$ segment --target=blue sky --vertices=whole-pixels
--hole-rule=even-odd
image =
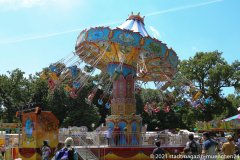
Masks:
[[[240,0],[153,0],[149,1],[143,0],[101,0],[6,0],[0,0],[0,74],[4,74],[9,70],[19,68],[28,74],[38,72],[43,68],[67,55],[73,51],[77,37],[81,30],[91,27],[102,25],[114,28],[126,20],[128,16],[132,11],[136,13],[140,12],[145,18],[145,26],[150,35],[159,39],[175,50],[181,60],[186,59],[192,56],[198,51],[209,51],[218,50],[223,52],[223,57],[230,63],[240,58],[240,23],[239,19],[240,11]]]

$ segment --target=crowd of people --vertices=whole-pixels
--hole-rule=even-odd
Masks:
[[[218,159],[229,160],[240,159],[240,134],[238,139],[233,137],[232,135],[228,135],[224,137],[215,137],[211,136],[209,132],[204,132],[200,138],[196,137],[192,134],[188,134],[188,141],[185,146],[181,154],[179,159],[188,160],[214,160]],[[52,150],[47,141],[43,141],[43,145],[41,148],[41,152],[42,160],[77,160],[81,159],[74,147],[74,143],[73,138],[69,137],[63,142],[59,142],[59,143],[55,150]],[[160,139],[156,139],[155,143],[156,147],[153,151],[152,156],[153,160],[162,159],[174,159],[168,156],[168,152],[161,147],[161,143]],[[109,127],[106,133],[106,137],[108,141],[108,145],[110,144],[110,140],[113,136],[114,131],[119,134],[116,134],[114,136],[116,146],[119,143],[120,129],[115,127],[113,131],[110,127]],[[4,160],[5,152],[6,151],[5,146],[1,146],[0,150],[1,152],[0,156],[0,160]]]
[[[107,139],[107,144],[110,145],[114,145],[118,146],[121,145],[120,142],[120,138],[122,135],[122,138],[126,140],[126,142],[127,144],[129,140],[128,140],[130,135],[128,135],[127,131],[127,127],[124,127],[122,132],[121,130],[118,125],[117,127],[116,125],[116,128],[115,126],[113,130],[111,127],[108,127],[108,128],[104,134],[105,134],[105,138]],[[112,139],[112,144],[111,142]]]
[[[202,137],[197,140],[195,139],[193,134],[189,134],[188,139],[189,137],[189,141],[187,142],[185,147],[180,157],[184,160],[215,160],[219,158],[222,159],[226,160],[230,160],[239,159],[240,151],[240,135],[238,140],[236,142],[234,139],[231,135],[226,136],[225,139],[227,141],[221,141],[217,138],[212,138],[208,132],[203,132]],[[160,147],[161,143],[158,139],[155,143],[157,147],[153,150],[153,159],[165,159],[167,158],[166,151]]]

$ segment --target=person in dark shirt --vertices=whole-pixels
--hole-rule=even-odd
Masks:
[[[188,136],[189,140],[186,144],[186,147],[184,149],[184,153],[187,155],[195,156],[199,155],[201,151],[201,147],[199,143],[194,140],[194,136],[193,134],[189,134]],[[198,160],[198,158],[189,158],[191,157],[187,158],[187,159],[191,159]]]
[[[160,149],[161,144],[160,140],[156,140],[155,144],[156,146],[155,150],[154,148],[152,155],[153,153],[153,159],[156,160],[161,160],[165,159],[166,152],[161,148]]]
[[[216,160],[217,154],[216,150],[218,145],[218,143],[209,136],[211,135],[207,132],[204,132],[203,135],[204,143],[203,141],[202,150],[202,155],[206,156],[207,154],[208,156],[208,157],[204,159],[207,160]]]
[[[116,126],[114,129],[114,133],[115,145],[118,146],[120,141],[120,130],[119,126]]]
[[[42,153],[42,160],[50,160],[51,150],[50,146],[49,145],[47,140],[44,140],[43,143],[43,145],[41,149]]]

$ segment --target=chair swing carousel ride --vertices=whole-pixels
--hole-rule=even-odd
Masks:
[[[127,20],[121,25],[114,29],[107,27],[97,27],[84,30],[78,36],[75,48],[75,52],[71,55],[49,66],[50,73],[42,72],[42,78],[47,79],[49,84],[49,89],[53,91],[60,86],[64,84],[64,90],[71,98],[76,98],[91,76],[95,73],[96,69],[100,70],[102,75],[89,94],[87,100],[90,105],[98,89],[105,88],[103,93],[98,100],[98,104],[104,106],[109,110],[111,106],[111,115],[106,118],[106,122],[107,126],[113,128],[119,126],[121,132],[126,128],[128,132],[134,133],[128,141],[125,137],[120,137],[120,144],[129,144],[136,145],[140,144],[140,139],[139,135],[142,125],[142,119],[140,115],[136,115],[136,106],[135,93],[141,93],[142,85],[150,82],[155,85],[155,89],[159,90],[159,95],[164,103],[162,108],[167,114],[171,109],[171,105],[168,100],[172,98],[172,95],[164,92],[172,83],[177,72],[178,58],[174,50],[168,48],[165,44],[158,40],[149,36],[144,25],[144,18],[139,15],[131,14]],[[199,91],[189,82],[185,84],[193,95],[192,98],[192,105],[197,106],[202,105],[201,96],[201,91]],[[159,112],[161,109],[153,102],[148,101],[144,107],[144,111],[150,114]],[[176,102],[178,106],[184,106],[184,101]],[[107,82],[106,77],[110,77]],[[212,99],[208,99],[209,104]],[[107,101],[104,100],[109,97]],[[62,83],[67,81],[67,83]]]

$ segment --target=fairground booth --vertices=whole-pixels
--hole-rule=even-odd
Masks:
[[[237,139],[237,135],[239,134],[240,128],[240,114],[221,120],[214,120],[207,122],[198,121],[196,124],[196,129],[198,132],[202,132],[207,131],[213,133],[218,133],[222,135],[220,136],[224,136],[224,131],[225,133],[227,132],[232,134],[233,136],[234,134],[234,138]]]
[[[22,112],[18,112],[16,115],[20,117],[21,121],[19,124],[22,126],[20,131],[19,134],[6,134],[1,137],[5,137],[4,144],[5,144],[7,148],[6,157],[4,157],[8,160],[19,158],[22,158],[22,160],[41,160],[41,153],[40,149],[43,145],[43,141],[48,141],[49,146],[50,146],[53,152],[56,147],[57,147],[58,141],[58,128],[59,122],[57,118],[52,114],[52,112],[47,111],[43,111],[38,107],[35,108],[27,111]]]

